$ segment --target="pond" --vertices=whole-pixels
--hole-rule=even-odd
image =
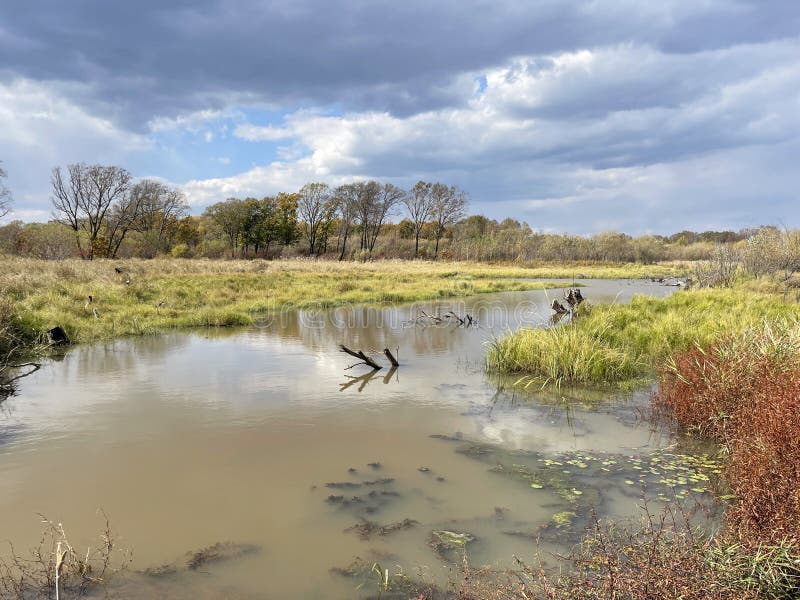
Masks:
[[[486,343],[512,329],[547,323],[551,301],[561,290],[498,294],[403,306],[345,308],[316,313],[288,311],[246,330],[201,330],[75,347],[20,383],[17,395],[0,405],[0,541],[13,541],[17,549],[35,546],[41,529],[38,512],[63,523],[74,545],[96,545],[104,510],[118,535],[117,545],[133,549],[135,558],[125,597],[346,598],[374,593],[373,580],[356,590],[361,581],[330,569],[347,567],[355,558],[445,583],[461,545],[466,545],[472,564],[512,565],[514,556],[533,557],[539,543],[543,550],[563,550],[577,539],[592,505],[603,515],[634,515],[645,484],[653,495],[702,493],[708,478],[703,460],[681,459],[668,436],[653,431],[636,416],[651,391],[605,393],[587,390],[520,392],[509,379],[487,377],[482,364]],[[625,302],[635,294],[667,295],[675,289],[646,281],[585,281],[584,294],[594,302]],[[156,567],[220,542],[232,542],[233,558],[167,573],[136,576],[135,571]],[[384,365],[383,347],[399,354],[400,369],[363,377],[370,370],[337,349],[339,344],[368,351]],[[421,313],[441,315],[451,311],[476,317],[477,327],[429,326],[408,323]]]

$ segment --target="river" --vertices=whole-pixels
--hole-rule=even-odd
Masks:
[[[117,545],[135,551],[130,574],[117,584],[123,597],[228,598],[348,598],[375,593],[374,576],[363,581],[331,572],[332,567],[347,567],[354,558],[446,583],[457,554],[435,544],[435,530],[470,534],[468,553],[472,564],[512,565],[514,556],[533,558],[538,542],[543,550],[563,550],[577,539],[592,505],[604,515],[629,516],[638,513],[643,461],[668,453],[672,440],[637,417],[637,409],[647,404],[649,388],[626,393],[583,390],[519,391],[510,379],[488,377],[483,368],[486,343],[510,330],[547,323],[552,298],[561,296],[561,290],[496,294],[402,306],[343,308],[319,313],[287,311],[248,329],[190,331],[74,347],[19,383],[18,393],[0,405],[0,542],[13,541],[17,550],[35,545],[41,529],[38,512],[64,524],[74,546],[96,545],[104,510],[115,530]],[[162,576],[136,575],[136,571],[173,561],[187,552],[219,543],[247,544],[241,556]],[[667,295],[675,289],[645,281],[585,281],[584,294],[594,302],[627,302],[634,294]],[[383,347],[397,352],[401,367],[364,377],[370,370],[338,350],[338,344],[369,351],[384,365]],[[448,311],[477,318],[477,327],[408,323],[423,312],[442,315]],[[401,523],[412,519],[396,531],[348,530],[352,525]]]

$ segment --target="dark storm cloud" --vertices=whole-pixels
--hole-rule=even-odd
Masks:
[[[532,2],[481,0],[433,2],[426,1],[238,2],[217,0],[113,2],[98,0],[28,0],[3,9],[0,18],[0,71],[5,79],[16,77],[72,83],[64,92],[90,110],[137,129],[156,116],[168,117],[195,110],[219,108],[235,103],[338,104],[348,110],[387,110],[403,115],[464,102],[464,81],[457,80],[460,74],[486,69],[519,55],[539,55],[623,43],[638,43],[669,52],[690,53],[783,38],[797,33],[800,13],[794,2],[644,2],[629,0],[604,0],[590,3],[559,0]],[[669,91],[670,102],[680,102],[679,92]]]

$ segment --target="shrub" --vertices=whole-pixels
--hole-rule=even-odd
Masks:
[[[800,441],[800,326],[797,321],[784,320],[765,323],[762,327],[749,329],[739,335],[725,337],[705,348],[700,347],[678,354],[661,375],[660,390],[655,402],[672,416],[680,427],[694,430],[721,442],[729,452],[725,475],[735,499],[726,514],[727,522],[738,535],[773,543],[787,540],[800,544]]]
[[[174,245],[170,252],[173,258],[187,258],[191,256],[188,245],[184,243],[181,243]]]

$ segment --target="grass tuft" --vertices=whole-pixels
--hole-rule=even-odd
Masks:
[[[615,304],[594,306],[573,323],[546,329],[524,329],[509,335],[491,346],[487,355],[487,367],[500,372],[521,374],[548,381],[567,383],[617,383],[654,373],[672,354],[699,345],[707,344],[721,335],[740,333],[767,320],[800,319],[800,305],[785,302],[773,295],[739,287],[731,289],[711,289],[683,291],[663,299],[639,296],[626,305]]]

